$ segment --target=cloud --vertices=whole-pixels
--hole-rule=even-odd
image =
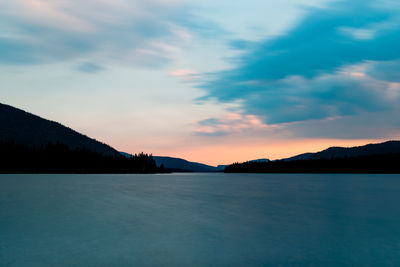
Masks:
[[[42,0],[21,0],[5,1],[1,0],[0,5],[0,63],[7,64],[30,64],[47,63],[78,59],[91,60],[100,58],[130,65],[135,64],[151,68],[160,66],[172,60],[177,51],[187,43],[192,34],[196,34],[196,30],[206,26],[192,14],[191,6],[183,1],[173,0],[152,0],[146,1],[134,0],[130,1],[120,0],[91,0],[79,1],[57,0],[50,1]]]
[[[398,99],[391,99],[389,96],[389,88],[387,83],[377,81],[361,76],[356,76],[352,73],[348,75],[341,74],[329,75],[323,75],[310,79],[299,76],[293,76],[271,83],[258,85],[263,89],[253,94],[247,96],[246,111],[251,114],[255,114],[264,117],[269,124],[286,123],[315,119],[321,119],[339,116],[345,116],[352,115],[368,111],[381,111],[389,109],[398,103]]]
[[[254,42],[246,40],[241,39],[237,39],[229,42],[229,46],[233,49],[238,50],[246,50],[250,49],[254,46]]]
[[[292,123],[283,126],[287,133],[291,133],[286,137],[303,138],[325,138],[355,140],[356,139],[376,139],[391,140],[399,138],[400,118],[397,114],[400,114],[400,110],[397,108],[391,111],[375,112],[367,112],[359,114],[346,116],[341,116],[319,120],[311,120]]]
[[[395,82],[399,83],[400,81],[400,60],[392,60],[394,61],[379,62],[375,62],[370,64],[368,70],[367,69],[367,74],[376,79],[384,81]]]
[[[399,64],[400,52],[400,6],[397,2],[383,1],[337,1],[325,8],[313,8],[308,10],[308,14],[295,26],[284,34],[253,44],[235,60],[237,66],[232,69],[212,74],[213,79],[201,86],[206,92],[204,99],[213,99],[225,103],[241,100],[243,115],[255,115],[267,125],[277,124],[286,125],[313,120],[324,120],[341,117],[351,117],[373,113],[382,114],[381,120],[392,111],[394,117],[400,99],[392,82],[398,82],[400,71]]]
[[[257,130],[269,128],[256,116],[252,115],[244,115],[236,113],[229,113],[226,117],[218,119],[216,118],[211,118],[198,122],[197,127],[195,131],[197,135],[216,136],[220,136],[227,135],[233,133],[240,133],[249,130]]]
[[[198,72],[194,70],[188,69],[179,69],[169,72],[169,75],[181,78],[187,80],[197,80],[201,78],[202,77],[201,73]]]
[[[86,62],[77,66],[76,69],[79,71],[87,73],[96,73],[104,69],[99,65],[98,65],[94,63]]]

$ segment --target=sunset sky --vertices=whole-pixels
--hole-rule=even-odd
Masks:
[[[0,101],[63,124],[125,152],[134,153],[142,151],[162,156],[172,156],[214,165],[263,158],[277,159],[305,152],[313,152],[332,146],[350,146],[400,138],[400,0],[353,0],[345,1],[311,0],[235,0],[11,0],[0,0]]]

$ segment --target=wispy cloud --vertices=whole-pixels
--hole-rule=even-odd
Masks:
[[[86,62],[81,64],[76,67],[76,70],[87,73],[96,73],[104,69],[100,66],[96,64],[88,62]]]
[[[169,75],[181,78],[185,80],[197,80],[201,78],[202,77],[201,73],[194,70],[188,69],[178,69],[170,72],[169,71]]]
[[[257,116],[251,115],[244,115],[237,113],[229,113],[226,117],[217,119],[218,118],[210,118],[199,122],[195,131],[198,135],[216,136],[232,134],[233,133],[239,133],[243,132],[247,130],[256,130],[265,129],[269,127],[269,126],[263,123]]]
[[[367,116],[372,112],[380,114],[383,121],[388,112],[393,112],[393,116],[398,116],[395,112],[400,100],[395,93],[393,82],[398,82],[399,73],[400,45],[400,4],[393,1],[336,1],[327,7],[309,9],[308,14],[299,23],[286,33],[248,46],[235,44],[246,52],[236,59],[236,68],[213,74],[216,78],[201,87],[208,93],[205,99],[210,98],[226,103],[241,100],[244,115],[255,115],[266,124],[282,124],[361,115]]]
[[[26,64],[56,62],[82,58],[91,60],[100,58],[126,64],[135,64],[147,67],[155,67],[164,64],[173,58],[175,52],[184,46],[194,32],[201,31],[201,21],[191,14],[191,8],[185,1],[171,0],[160,1],[156,0],[145,1],[135,0],[130,1],[120,0],[92,0],[78,1],[56,0],[52,1],[38,0],[16,0],[14,1],[0,1],[0,63],[7,64]]]
[[[374,62],[375,63],[369,65],[367,71],[366,71],[368,75],[374,78],[379,80],[397,83],[400,83],[400,60],[392,60],[394,61]]]

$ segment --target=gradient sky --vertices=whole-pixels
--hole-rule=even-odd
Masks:
[[[121,151],[133,153],[142,151],[159,155],[175,156],[215,165],[261,158],[276,159],[304,152],[317,151],[333,145],[350,146],[390,139],[400,139],[400,2],[393,0],[351,0],[347,1],[311,0],[235,0],[193,0],[0,0],[0,102],[12,105],[49,119],[54,120],[111,145]]]

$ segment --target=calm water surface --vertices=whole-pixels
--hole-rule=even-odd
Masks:
[[[123,175],[0,175],[0,266],[214,266],[400,266],[400,175],[266,174],[218,174]]]

